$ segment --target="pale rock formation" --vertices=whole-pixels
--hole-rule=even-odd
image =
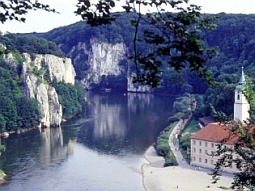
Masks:
[[[122,68],[119,66],[119,62],[123,59],[125,59],[126,48],[124,44],[125,43],[108,44],[110,43],[100,42],[95,39],[91,39],[91,50],[88,55],[88,59],[89,69],[86,78],[82,80],[82,83],[86,86],[84,87],[89,88],[89,85],[92,83],[98,84],[100,81],[102,76],[104,75],[108,76],[109,75],[113,75],[117,76],[124,72]],[[82,48],[85,48],[84,44]]]
[[[51,86],[49,82],[52,82],[55,78],[58,82],[62,81],[66,83],[74,84],[75,72],[70,59],[66,58],[61,58],[51,55],[36,55],[32,61],[30,54],[23,54],[26,60],[24,63],[23,61],[21,77],[23,81],[23,91],[24,95],[38,100],[41,111],[42,116],[41,125],[48,127],[53,126],[60,126],[62,119],[62,107],[58,100],[58,96],[54,87]],[[35,68],[42,71],[42,76],[37,76],[32,73],[33,68]],[[42,78],[47,71],[49,75],[49,79]],[[37,79],[41,78],[41,82]]]
[[[25,63],[27,67],[28,68],[35,67],[39,70],[42,68],[48,69],[49,73],[50,81],[53,81],[55,77],[57,81],[57,82],[61,82],[74,84],[75,80],[74,78],[76,74],[73,67],[71,60],[72,59],[66,58],[62,58],[52,55],[47,54],[45,55],[35,54],[35,58],[32,60],[30,55],[26,53],[23,54],[26,60]]]
[[[3,58],[13,69],[14,70],[17,72],[17,68],[18,64],[17,59],[12,55],[14,54],[5,54],[4,53]]]
[[[96,39],[91,39],[89,45],[83,42],[80,42],[70,50],[68,54],[73,60],[74,65],[78,64],[81,62],[80,58],[82,58],[82,54],[87,55],[88,59],[86,60],[82,60],[82,62],[85,62],[88,67],[85,75],[86,75],[84,79],[82,79],[82,84],[86,87],[84,88],[90,89],[90,84],[99,84],[101,80],[102,76],[114,75],[117,76],[121,74],[125,74],[127,78],[128,82],[128,87],[127,91],[138,92],[150,92],[151,89],[147,86],[140,86],[142,85],[137,86],[133,85],[132,80],[131,73],[130,75],[129,69],[119,65],[120,61],[125,60],[128,62],[127,54],[128,56],[128,49],[123,42],[119,43],[112,44],[105,42],[101,42]]]
[[[137,85],[133,83],[133,76],[135,76],[135,74],[133,73],[129,76],[127,76],[128,81],[127,90],[127,91],[132,92],[151,92],[151,88],[149,86],[145,85]]]

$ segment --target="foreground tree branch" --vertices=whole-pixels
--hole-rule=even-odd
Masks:
[[[0,1],[0,21],[3,23],[7,21],[8,20],[15,20],[23,22],[25,22],[26,18],[24,16],[28,11],[33,10],[44,10],[50,12],[56,13],[58,12],[54,9],[50,8],[50,6],[45,4],[39,3],[38,0],[6,0],[4,1]]]
[[[187,0],[178,1],[170,0],[129,0],[125,2],[108,0],[95,1],[85,0],[78,0],[76,14],[81,16],[85,21],[92,26],[96,26],[104,24],[110,24],[118,17],[118,13],[112,13],[112,11],[116,6],[115,2],[119,2],[122,6],[123,10],[127,13],[131,12],[137,14],[137,19],[129,21],[135,28],[134,45],[135,43],[134,54],[130,58],[134,59],[136,66],[138,75],[134,78],[134,82],[139,82],[153,87],[160,86],[161,74],[163,72],[163,68],[172,68],[178,72],[185,68],[189,68],[191,72],[195,72],[200,77],[205,79],[208,84],[213,84],[213,75],[206,70],[206,61],[216,55],[216,48],[208,48],[205,43],[202,31],[214,29],[217,18],[213,18],[200,14],[201,7],[194,5],[189,5]],[[146,54],[142,54],[136,47],[139,42],[143,42],[149,45],[147,46],[152,48],[152,50]],[[150,29],[140,30],[139,27],[142,22],[148,23],[151,27]],[[146,8],[155,9],[155,12],[146,11],[142,14],[141,10],[145,10]],[[139,32],[143,34],[139,36]]]

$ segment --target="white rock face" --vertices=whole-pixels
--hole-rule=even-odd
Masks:
[[[16,72],[17,70],[18,63],[17,60],[15,58],[12,54],[5,54],[4,53],[3,58]],[[0,45],[1,47],[1,43]]]
[[[70,58],[62,58],[52,55],[48,55],[50,54],[43,55],[35,54],[35,58],[32,60],[30,55],[26,53],[23,54],[26,60],[25,63],[27,66],[27,68],[31,68],[35,67],[39,70],[42,68],[48,68],[49,72],[50,81],[53,81],[54,78],[56,78],[57,82],[61,82],[74,84],[75,80],[74,78],[76,74],[74,69]]]
[[[71,63],[71,60],[67,58],[59,58],[55,56],[51,55],[35,55],[35,59],[32,61],[29,54],[24,54],[26,61],[23,63],[21,77],[23,80],[23,93],[27,96],[38,100],[41,111],[42,116],[41,125],[48,127],[53,126],[60,126],[62,119],[62,107],[58,100],[58,96],[54,87],[50,86],[47,80],[49,80],[52,82],[54,78],[58,81],[62,81],[68,83],[74,84],[74,80],[75,74],[74,69]],[[35,68],[42,71],[42,76],[40,77],[34,75],[30,72]],[[43,74],[48,71],[49,79],[43,79]],[[42,78],[41,82],[39,82],[38,78]]]
[[[128,50],[124,43],[120,43],[112,44],[104,42],[101,42],[96,39],[91,39],[90,46],[82,42],[80,42],[70,50],[68,56],[72,57],[74,64],[79,64],[79,59],[81,58],[81,54],[85,54],[88,55],[88,59],[83,61],[88,65],[88,69],[86,72],[86,77],[82,80],[82,84],[89,90],[91,84],[96,84],[100,83],[102,75],[103,76],[113,75],[117,76],[124,73],[127,77],[128,82],[127,87],[128,87],[127,91],[138,92],[148,92],[152,89],[146,86],[142,86],[136,87],[132,84],[132,78],[129,74],[129,69],[119,65],[121,60],[127,60]]]
[[[126,91],[133,92],[151,92],[151,88],[150,87],[145,85],[141,85],[137,86],[138,85],[133,84],[133,79],[132,75],[133,76],[136,74],[132,73],[131,76],[126,77],[128,78],[128,87],[127,85],[128,90]]]
[[[92,83],[98,84],[101,80],[101,76],[106,75],[106,76],[111,75],[116,75],[114,76],[120,75],[123,71],[119,65],[119,62],[123,59],[125,59],[126,48],[124,44],[125,43],[108,44],[110,43],[100,42],[95,39],[91,39],[91,51],[88,55],[88,60],[89,70],[88,70],[86,78],[82,81],[86,88],[89,88],[89,85]],[[87,47],[82,44],[80,44],[80,48],[85,48]]]

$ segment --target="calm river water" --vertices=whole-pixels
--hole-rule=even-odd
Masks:
[[[170,115],[174,97],[155,95],[129,93],[126,95],[115,93],[93,93],[89,92],[86,94],[87,100],[84,112],[75,118],[64,123],[61,128],[46,129],[42,132],[34,131],[19,135],[12,135],[6,139],[2,139],[2,143],[6,145],[7,151],[0,156],[0,167],[8,176],[8,183],[0,187],[0,190],[7,191],[81,191],[143,191],[142,178],[139,173],[142,164],[147,162],[143,156],[144,151],[152,144],[154,143],[160,131],[164,129],[167,125],[167,119]]]

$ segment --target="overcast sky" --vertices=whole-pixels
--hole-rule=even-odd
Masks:
[[[0,24],[1,25],[0,31],[7,31],[15,33],[20,32],[18,33],[37,32],[46,32],[56,27],[68,25],[81,20],[79,16],[75,16],[74,12],[76,7],[75,6],[77,0],[41,0],[38,2],[46,3],[61,13],[59,14],[50,13],[42,11],[32,11],[26,15],[26,22],[24,23],[19,22],[15,21],[8,21],[4,24]],[[233,13],[255,14],[255,0],[190,0],[190,4],[191,3],[202,6],[202,13],[220,13],[218,12]]]

